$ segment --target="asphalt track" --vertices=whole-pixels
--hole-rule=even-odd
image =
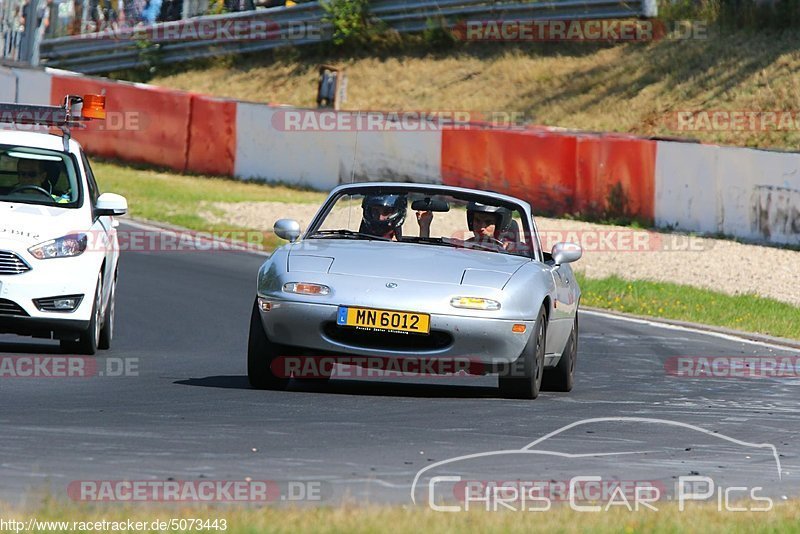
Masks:
[[[68,483],[78,480],[228,480],[323,481],[326,502],[342,501],[408,503],[416,472],[432,465],[446,473],[448,458],[501,449],[517,449],[564,426],[589,418],[642,418],[677,422],[750,443],[775,445],[782,471],[778,481],[773,456],[688,428],[655,421],[595,421],[579,425],[539,445],[553,451],[574,451],[575,457],[552,455],[523,464],[512,457],[457,471],[467,477],[554,479],[597,473],[622,479],[675,480],[675,476],[713,473],[719,485],[739,480],[777,497],[800,493],[800,402],[798,378],[686,378],[667,375],[664,363],[672,356],[800,355],[793,351],[692,331],[584,313],[581,320],[577,384],[571,393],[543,393],[535,402],[500,399],[495,377],[425,377],[413,379],[336,379],[327,384],[293,384],[287,392],[249,390],[245,373],[246,340],[256,272],[264,257],[245,252],[123,252],[117,302],[117,328],[113,350],[99,356],[129,359],[137,365],[138,376],[0,379],[0,501],[25,502],[45,491],[66,500]],[[59,353],[54,343],[0,335],[0,356]],[[648,452],[629,462],[629,456],[586,457],[579,454],[606,453],[620,448]]]

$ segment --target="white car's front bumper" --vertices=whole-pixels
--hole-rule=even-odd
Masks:
[[[88,252],[76,257],[38,260],[25,251],[16,250],[7,243],[0,242],[0,250],[13,252],[29,266],[31,270],[18,274],[0,274],[0,332],[49,337],[49,333],[72,332],[84,330],[88,327],[93,307],[97,278],[102,262],[102,254]],[[63,296],[81,295],[82,299],[77,308],[71,311],[48,311],[40,309],[36,304],[36,300]]]

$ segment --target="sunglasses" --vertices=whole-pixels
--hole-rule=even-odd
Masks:
[[[34,171],[20,171],[22,172],[18,172],[19,176],[27,178],[33,178],[38,176],[42,173]]]

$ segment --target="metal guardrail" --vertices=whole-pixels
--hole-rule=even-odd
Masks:
[[[299,46],[332,39],[332,25],[323,22],[325,12],[317,1],[291,6],[220,15],[198,17],[186,20],[153,25],[141,30],[152,38],[147,40],[105,32],[42,40],[41,57],[45,65],[90,74],[140,67],[147,64],[147,56],[159,64],[170,64],[194,59],[265,50],[288,45]],[[453,25],[462,20],[561,19],[575,20],[650,17],[656,16],[655,0],[554,0],[542,2],[518,2],[479,0],[379,0],[370,4],[370,16],[397,32],[418,32],[430,27],[431,23]],[[266,39],[244,41],[188,38],[184,40],[163,37],[179,34],[182,25],[224,24],[240,21],[259,22],[269,28]],[[306,36],[298,36],[296,31],[301,25]]]

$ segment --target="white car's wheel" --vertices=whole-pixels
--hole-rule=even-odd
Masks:
[[[534,330],[520,357],[499,377],[499,384],[501,392],[504,396],[511,398],[533,399],[537,398],[541,389],[544,368],[546,331],[546,317],[544,305],[540,309],[534,326]]]
[[[101,325],[102,295],[102,272],[98,276],[90,322],[87,329],[81,333],[78,341],[66,340],[61,340],[60,345],[63,352],[73,353],[89,355],[94,355],[97,351],[100,338]]]
[[[115,314],[115,303],[116,281],[116,277],[111,281],[110,293],[103,320],[102,328],[100,331],[98,343],[98,348],[102,350],[108,350],[110,347],[113,339]]]

